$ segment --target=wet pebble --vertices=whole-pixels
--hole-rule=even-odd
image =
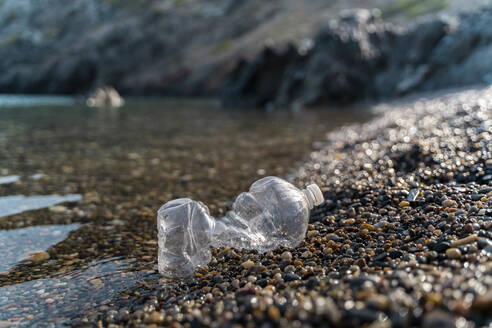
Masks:
[[[283,277],[284,281],[287,282],[297,280],[301,280],[301,277],[296,274],[292,273],[293,272],[289,272],[283,275]]]
[[[461,258],[462,254],[460,250],[456,248],[450,248],[446,250],[446,256],[451,259],[457,259]]]

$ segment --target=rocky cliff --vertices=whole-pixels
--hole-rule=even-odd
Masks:
[[[216,93],[226,77],[235,66],[239,57],[253,58],[265,45],[309,38],[339,9],[353,5],[359,0],[335,1],[312,0],[306,3],[295,0],[71,0],[0,0],[0,93],[82,93],[98,85],[111,85],[124,94],[210,95]],[[369,4],[374,5],[388,0],[371,0]]]
[[[238,37],[272,14],[273,5],[263,5],[248,22],[238,17],[245,11],[254,9],[260,1],[237,1],[219,0],[199,2],[179,1],[125,0],[46,0],[42,1],[22,0],[2,0],[0,4],[0,64],[0,92],[43,93],[80,93],[100,84],[110,84],[123,93],[143,94],[156,93],[200,93],[199,87],[216,88],[217,84],[210,76],[216,55],[226,51],[228,44],[220,42]],[[234,28],[226,29],[219,26],[222,19],[225,23],[235,21]]]
[[[344,103],[368,99],[378,99],[392,97],[411,92],[482,83],[492,83],[492,5],[479,10],[458,15],[428,18],[405,28],[384,22],[378,10],[352,10],[343,12],[318,34],[311,48],[305,49],[291,45],[281,50],[266,48],[252,61],[243,61],[235,69],[224,89],[222,101],[226,107],[266,107],[315,106],[330,103]]]
[[[0,0],[0,93],[55,93],[70,94],[85,93],[101,85],[111,85],[122,94],[192,96],[223,94],[224,104],[231,107],[288,106],[293,104],[314,105],[329,102],[345,102],[367,98],[388,97],[412,91],[492,80],[490,55],[491,9],[447,19],[437,18],[404,28],[386,23],[373,11],[349,11],[331,21],[341,10],[361,6],[382,8],[384,18],[396,18],[403,12],[408,21],[424,13],[448,9],[459,4],[471,7],[470,3],[485,0],[309,0],[70,0]]]

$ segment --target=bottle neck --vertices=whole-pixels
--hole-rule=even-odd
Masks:
[[[306,198],[308,205],[309,209],[311,209],[316,206],[319,206],[322,202],[323,204],[324,198],[323,193],[322,193],[320,188],[315,184],[310,184],[312,185],[308,185],[305,189],[302,190]]]

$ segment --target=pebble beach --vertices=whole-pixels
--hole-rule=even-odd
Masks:
[[[264,254],[231,249],[215,249],[211,264],[200,269],[192,279],[179,281],[157,278],[151,281],[133,297],[132,307],[124,309],[113,308],[100,318],[99,325],[112,327],[127,326],[136,327],[150,326],[195,327],[199,326],[294,327],[324,326],[343,327],[478,327],[491,325],[492,291],[492,149],[491,145],[492,111],[492,88],[476,90],[455,91],[445,95],[411,99],[394,104],[376,106],[381,116],[368,123],[350,126],[329,134],[326,142],[316,144],[317,148],[306,162],[291,172],[288,179],[298,185],[314,182],[322,187],[327,202],[313,211],[305,241],[295,249],[280,249]]]
[[[322,188],[326,201],[312,212],[305,240],[295,249],[279,249],[264,254],[236,249],[214,249],[211,263],[197,271],[193,278],[181,280],[165,279],[158,274],[155,212],[164,200],[158,184],[145,178],[158,163],[159,147],[133,156],[130,161],[113,163],[91,140],[92,150],[103,162],[94,167],[90,160],[82,160],[72,168],[63,166],[69,153],[64,148],[53,152],[55,167],[65,173],[57,177],[42,161],[22,162],[16,157],[7,157],[13,166],[23,162],[23,176],[38,166],[38,176],[3,186],[3,194],[53,193],[61,191],[81,194],[81,201],[1,218],[0,227],[12,232],[39,224],[49,232],[54,227],[63,226],[61,242],[22,261],[9,271],[0,274],[0,327],[21,326],[50,327],[113,327],[310,327],[321,326],[344,327],[482,327],[492,323],[492,187],[492,87],[418,96],[372,107],[376,117],[365,123],[349,123],[313,144],[315,149],[302,162],[281,176],[300,187],[315,182]],[[124,176],[127,186],[116,188],[103,176],[116,164],[124,173],[137,160],[145,172]],[[229,205],[211,200],[212,210],[218,218]],[[83,176],[92,168],[101,174],[101,179],[84,180]],[[188,196],[182,191],[170,191],[168,197]],[[232,192],[217,193],[223,200]],[[202,189],[191,189],[197,198]],[[90,190],[106,190],[102,195]],[[14,152],[20,145],[10,144]]]

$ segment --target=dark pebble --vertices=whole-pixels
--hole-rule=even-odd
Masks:
[[[485,195],[481,194],[472,194],[471,197],[473,201],[478,201]]]
[[[284,281],[287,282],[293,281],[296,280],[301,280],[301,277],[299,275],[289,272],[290,273],[285,273],[283,276]]]
[[[450,249],[450,243],[448,242],[441,242],[434,244],[431,247],[431,244],[429,244],[429,248],[439,253],[445,252],[449,247]]]
[[[235,295],[238,297],[250,295],[254,295],[256,292],[254,287],[245,287],[247,288],[242,288],[236,291]]]
[[[436,310],[426,314],[423,319],[422,327],[425,328],[455,328],[456,326],[456,320],[451,314]]]
[[[389,257],[393,259],[401,257],[403,254],[403,252],[398,250],[395,250],[388,253]]]
[[[257,281],[256,284],[263,288],[267,286],[268,284],[268,280],[266,279],[261,279]]]
[[[380,312],[374,310],[366,309],[353,309],[348,311],[347,310],[347,315],[344,321],[346,320],[346,324],[347,323],[349,327],[353,327],[358,326],[363,323],[371,323],[375,321],[379,318]]]
[[[383,252],[385,253],[382,253],[376,256],[373,260],[374,261],[381,261],[386,259],[389,255],[389,253],[387,252]]]

